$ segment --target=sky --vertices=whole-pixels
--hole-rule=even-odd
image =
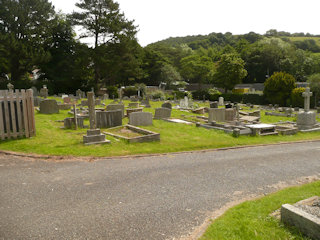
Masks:
[[[171,37],[192,35],[207,34],[214,32],[230,32],[234,34],[244,34],[251,31],[262,34],[271,29],[277,29],[278,31],[295,32],[301,32],[315,34],[320,34],[319,19],[320,0],[116,0],[119,4],[121,10],[125,15],[128,20],[134,20],[139,30],[137,37],[140,45],[145,46],[151,43]],[[81,0],[50,0],[55,7],[56,11],[60,10],[64,13],[70,13],[77,10],[75,3]]]

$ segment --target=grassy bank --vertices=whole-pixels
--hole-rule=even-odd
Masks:
[[[301,133],[291,136],[273,136],[259,137],[243,136],[236,138],[217,130],[209,130],[202,128],[198,128],[193,125],[188,125],[172,123],[160,120],[153,120],[153,126],[143,127],[147,129],[161,134],[161,141],[148,143],[130,143],[107,136],[107,139],[111,140],[111,145],[104,145],[84,146],[82,142],[82,136],[86,134],[86,129],[74,130],[68,130],[62,129],[63,123],[57,121],[70,116],[67,111],[60,111],[59,114],[48,115],[35,113],[37,136],[27,139],[11,140],[0,142],[0,149],[4,150],[20,152],[55,155],[95,156],[116,156],[138,154],[160,153],[219,148],[237,146],[288,142],[300,140],[320,140],[320,132],[316,133]],[[292,118],[265,116],[262,112],[262,121],[266,123],[277,122],[281,120],[295,120]],[[172,117],[179,117],[182,115],[196,115],[194,114],[177,110],[172,110]],[[152,102],[152,108],[147,108],[143,111],[149,111],[154,114],[155,108],[161,106],[161,102]],[[126,124],[128,120],[125,118],[122,124]]]
[[[305,239],[309,239],[301,234],[301,233],[294,228],[285,226],[278,220],[268,215],[279,208],[280,208],[282,204],[289,203],[293,203],[316,195],[320,196],[320,181],[301,186],[289,188],[267,196],[258,200],[245,202],[237,206],[230,209],[223,215],[216,220],[211,225],[200,239],[203,240],[231,240],[236,239],[240,240],[257,239],[270,240]]]

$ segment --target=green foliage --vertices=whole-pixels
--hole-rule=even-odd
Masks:
[[[114,98],[118,98],[118,90],[116,86],[108,86],[107,89],[107,93],[112,100],[113,96]]]
[[[244,61],[237,55],[233,53],[229,54],[224,54],[222,55],[217,67],[216,72],[214,75],[214,83],[219,87],[224,88],[226,92],[233,89],[235,85],[241,83],[242,79],[247,75],[247,71],[244,68]]]
[[[179,72],[177,72],[175,68],[172,65],[168,64],[164,64],[161,69],[161,74],[160,72],[161,80],[161,81],[166,83],[167,84],[166,87],[168,89],[172,89],[172,87],[176,85],[176,82],[178,82],[182,80],[182,78]]]
[[[303,92],[305,92],[305,88],[301,88],[303,87],[299,88],[295,88],[292,90],[291,99],[291,103],[293,107],[304,107],[304,99],[302,95]]]
[[[137,95],[137,91],[138,91],[137,87],[133,86],[130,86],[123,89],[123,96],[127,96],[128,97]]]
[[[51,3],[46,0],[21,0],[17,1],[13,0],[2,0],[0,3],[0,48],[6,47],[6,54],[7,62],[6,71],[11,74],[11,79],[16,88],[26,88],[25,74],[32,71],[35,64],[49,60],[50,54],[44,50],[45,43],[48,37],[47,33],[51,23],[54,13],[54,9]],[[3,69],[3,64],[1,64]]]
[[[262,105],[266,104],[266,100],[264,95],[258,94],[253,94],[249,93],[251,94],[243,94],[242,101],[244,103],[249,103],[257,105]]]
[[[74,25],[82,27],[85,33],[80,36],[81,38],[92,37],[94,38],[94,47],[92,52],[92,56],[94,73],[94,84],[97,89],[99,84],[115,84],[115,80],[119,75],[125,79],[129,77],[135,77],[140,78],[139,62],[132,51],[137,49],[138,45],[135,38],[136,30],[136,26],[134,26],[133,21],[129,21],[125,18],[124,14],[120,12],[119,4],[111,0],[79,0],[81,1],[75,5],[82,10],[81,11],[71,13],[70,18]],[[110,66],[112,70],[112,75],[110,75]],[[122,75],[126,72],[125,76]]]
[[[213,73],[214,73],[215,69],[212,59],[207,56],[201,56],[197,54],[196,54],[188,56],[182,59],[181,60],[181,69],[182,75],[184,79],[194,83],[206,83],[211,81]]]
[[[288,105],[290,100],[292,91],[295,87],[295,80],[293,76],[287,73],[283,72],[276,72],[270,78],[269,77],[265,83],[264,94],[267,100],[273,104],[279,104],[282,106],[284,106]]]
[[[318,74],[314,74],[308,77],[308,81],[310,88],[312,91],[320,94],[320,73],[316,73]]]
[[[151,95],[153,99],[165,99],[165,93],[163,91],[159,90],[152,92]]]

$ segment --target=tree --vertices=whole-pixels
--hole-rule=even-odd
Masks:
[[[281,104],[279,105],[284,106],[288,105],[291,98],[291,95],[292,91],[296,86],[295,82],[295,78],[290,74],[283,72],[277,72],[267,79],[265,83],[264,94],[267,100],[273,104]]]
[[[315,108],[317,105],[318,96],[320,95],[320,73],[316,73],[318,74],[314,74],[310,76],[309,76],[307,81],[309,82],[310,89],[314,92],[315,100]]]
[[[178,82],[182,80],[182,78],[180,74],[172,65],[168,64],[164,64],[162,68],[161,69],[161,76],[162,82],[165,82],[167,87],[169,89]]]
[[[212,76],[215,70],[215,67],[213,62],[211,58],[207,56],[201,56],[197,54],[195,54],[181,59],[181,73],[184,79],[189,81],[193,83],[197,83],[200,85],[204,83],[210,82],[212,78]]]
[[[216,68],[216,72],[214,75],[214,83],[219,87],[224,88],[226,92],[233,89],[235,85],[241,83],[242,79],[247,75],[247,71],[244,68],[244,62],[238,55],[234,54],[222,54],[221,59],[218,63],[217,70]]]
[[[51,3],[46,0],[0,0],[0,30],[1,40],[5,45],[8,52],[8,71],[11,75],[11,79],[14,85],[17,87],[25,88],[27,83],[23,81],[26,74],[32,70],[33,66],[41,62],[48,60],[50,55],[43,49],[44,42],[46,41],[48,29],[50,28],[50,24],[54,14],[54,9]]]
[[[86,44],[82,44],[74,39],[75,34],[72,29],[71,23],[62,15],[57,15],[52,22],[52,26],[48,34],[48,37],[44,47],[45,51],[49,52],[51,57],[49,61],[40,63],[39,66],[42,74],[37,84],[39,87],[46,83],[51,93],[58,93],[65,92],[67,93],[74,92],[78,89],[89,89],[88,85],[93,80],[89,77],[92,73],[89,68],[91,60],[89,53],[89,49]]]
[[[80,2],[75,5],[82,10],[79,12],[73,12],[70,16],[74,24],[82,27],[86,31],[79,37],[94,37],[94,42],[92,58],[94,65],[94,84],[96,88],[100,82],[102,82],[105,77],[103,73],[103,64],[105,56],[101,56],[105,47],[121,42],[125,39],[135,40],[136,28],[133,23],[133,21],[129,21],[125,18],[124,14],[120,12],[119,4],[111,0],[80,0]]]

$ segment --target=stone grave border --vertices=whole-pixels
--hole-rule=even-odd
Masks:
[[[160,141],[160,134],[144,129],[134,126],[127,124],[127,125],[110,128],[108,129],[114,129],[123,128],[125,127],[132,131],[133,131],[143,135],[142,136],[134,137],[130,138],[120,135],[108,132],[103,132],[104,134],[109,135],[113,137],[122,139],[128,142],[129,143],[133,143],[137,142],[141,143],[143,142]]]

